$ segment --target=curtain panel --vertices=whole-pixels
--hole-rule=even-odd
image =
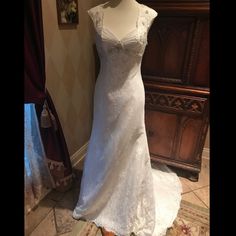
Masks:
[[[45,154],[45,162],[49,170],[55,188],[60,191],[64,191],[70,188],[72,183],[72,167],[68,150],[61,125],[54,105],[49,93],[45,87],[45,79],[46,81],[45,69],[44,40],[43,31],[42,10],[41,1],[36,1],[26,0],[24,6],[25,13],[24,18],[24,61],[25,59],[24,68],[24,104],[35,104],[38,125]],[[42,114],[46,114],[47,126],[42,125]],[[32,162],[35,155],[31,154],[26,157]],[[28,176],[27,177],[27,182],[30,182]],[[25,166],[25,172],[27,169],[25,164]],[[26,136],[24,141],[27,141]]]

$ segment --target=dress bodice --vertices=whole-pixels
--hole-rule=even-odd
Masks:
[[[101,70],[105,67],[114,68],[111,72],[118,69],[122,73],[127,72],[136,68],[136,69],[140,67],[142,58],[145,48],[147,44],[147,37],[148,31],[151,25],[153,20],[157,14],[153,14],[154,10],[142,4],[138,4],[139,11],[136,22],[135,27],[128,32],[124,37],[120,38],[113,33],[112,29],[110,29],[103,24],[104,20],[104,14],[103,3],[89,10],[88,12],[93,21],[96,32],[96,45],[100,59],[101,63]]]

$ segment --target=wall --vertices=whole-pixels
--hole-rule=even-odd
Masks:
[[[51,95],[58,113],[68,147],[70,155],[74,154],[79,149],[88,141],[90,135],[92,122],[93,100],[93,94],[95,82],[95,71],[93,51],[92,45],[94,37],[93,33],[92,22],[89,18],[87,11],[90,8],[105,1],[83,0],[78,0],[79,14],[79,23],[76,28],[60,30],[57,23],[56,4],[56,0],[42,0],[43,21],[45,48],[46,72],[46,85]]]

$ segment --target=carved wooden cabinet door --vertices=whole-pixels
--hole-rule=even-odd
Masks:
[[[148,44],[144,56],[142,66],[142,74],[144,82],[146,95],[146,113],[145,118],[149,147],[152,160],[165,163],[171,166],[186,170],[192,180],[197,180],[201,167],[201,157],[208,127],[209,93],[209,1],[195,1],[191,0],[179,1],[164,0],[160,1],[149,0],[151,1],[138,1],[153,8],[159,13],[150,30],[148,37]]]

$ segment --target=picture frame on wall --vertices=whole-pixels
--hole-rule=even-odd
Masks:
[[[56,0],[57,12],[58,24],[61,26],[72,25],[76,25],[79,23],[78,4],[78,0]]]

